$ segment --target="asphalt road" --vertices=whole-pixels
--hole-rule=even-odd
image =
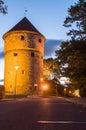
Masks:
[[[76,105],[67,101],[63,98],[31,98],[29,99],[21,99],[12,101],[8,101],[0,102],[0,130],[86,130],[86,108]]]

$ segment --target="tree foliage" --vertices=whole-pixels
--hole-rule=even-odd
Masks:
[[[57,60],[59,61],[59,65],[61,69],[61,74],[66,77],[69,77],[72,82],[74,82],[74,81],[80,86],[81,84],[85,85],[86,83],[86,42],[84,41],[72,41],[68,42],[63,42],[61,46],[61,49],[58,51],[56,51]]]
[[[63,90],[62,91],[64,90],[60,88],[62,88],[60,82],[60,71],[58,63],[55,59],[51,58],[47,58],[49,59],[44,59],[44,63],[43,72],[44,78],[43,82],[48,84],[49,85],[49,89],[47,93],[46,91],[46,95],[48,93],[50,95],[57,95],[62,93],[59,91]]]
[[[70,7],[68,10],[68,15],[69,13],[68,18],[67,16],[64,22],[64,25],[65,27],[69,27],[70,29],[68,33],[66,34],[70,36],[71,36],[72,39],[79,39],[77,40],[82,39],[86,39],[86,4],[85,0],[79,0],[77,4],[76,2],[75,5]],[[74,26],[74,30],[73,28]]]
[[[46,81],[51,83],[52,81],[54,89],[57,89],[55,87],[57,86],[58,87],[60,83],[60,79],[59,81],[60,77],[60,71],[58,63],[54,60],[56,59],[48,58],[50,59],[44,59],[44,66],[43,71],[44,79],[45,83]]]
[[[43,72],[46,77],[48,78],[52,77],[50,78],[56,78],[54,77],[58,74],[56,73],[59,73],[59,67],[55,60],[52,58],[48,58],[50,59],[44,59],[44,67]]]
[[[66,34],[69,35],[71,38],[71,40],[62,42],[60,50],[56,51],[56,60],[59,64],[59,65],[61,72],[62,75],[69,78],[72,85],[75,85],[72,87],[79,88],[81,91],[82,95],[86,96],[86,4],[85,0],[79,0],[77,4],[76,2],[75,5],[70,7],[68,10],[68,12],[69,16],[65,19],[64,24],[64,26],[70,28],[71,26],[71,30]],[[76,26],[76,28],[75,29],[74,22]],[[73,28],[74,26],[74,30]]]
[[[0,13],[5,14],[7,14],[7,6],[5,5],[3,0],[0,0]]]

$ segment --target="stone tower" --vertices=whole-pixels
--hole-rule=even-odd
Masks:
[[[40,79],[42,78],[43,64],[44,46],[45,37],[34,27],[26,17],[24,17],[20,22],[16,24],[13,28],[3,35],[4,43],[4,53],[5,57],[4,74],[4,78],[5,94],[8,95],[15,95],[13,94],[20,95],[27,95],[32,92],[39,92],[41,85],[41,81]]]

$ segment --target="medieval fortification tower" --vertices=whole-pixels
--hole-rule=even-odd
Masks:
[[[32,92],[38,92],[40,89],[41,85],[41,81],[40,79],[42,78],[43,64],[44,46],[45,37],[34,27],[26,17],[24,17],[20,22],[16,24],[13,28],[3,35],[4,43],[4,53],[5,57],[4,74],[4,79],[5,93],[9,95],[14,95],[12,94],[21,95],[26,95]]]

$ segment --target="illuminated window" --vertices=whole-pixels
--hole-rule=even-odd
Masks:
[[[17,53],[13,53],[14,57],[15,56],[19,55]]]
[[[22,34],[21,39],[22,40],[26,39],[25,38]]]

